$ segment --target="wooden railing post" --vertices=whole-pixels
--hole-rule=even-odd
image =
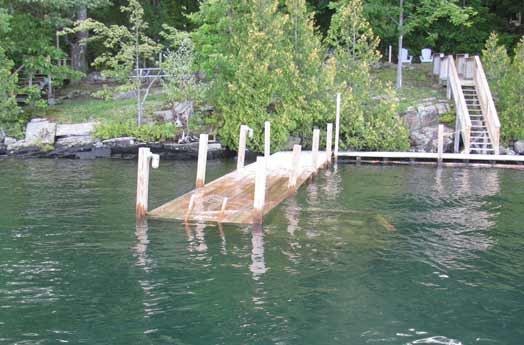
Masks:
[[[245,158],[246,145],[248,131],[251,138],[253,134],[253,133],[252,129],[245,125],[241,125],[240,128],[239,145],[238,149],[237,170],[241,170],[244,166]]]
[[[205,185],[206,167],[207,162],[208,142],[208,134],[200,134],[199,144],[198,161],[197,165],[196,188],[203,187]]]
[[[337,159],[339,150],[339,140],[340,124],[341,98],[341,94],[337,92],[336,105],[336,111],[335,132],[334,154],[335,160]]]
[[[267,160],[271,154],[270,151],[270,135],[271,125],[269,121],[266,121],[265,123],[264,142],[264,157],[266,158],[266,162],[267,164]]]
[[[326,162],[329,166],[331,164],[332,154],[332,137],[333,125],[332,123],[328,123],[327,125],[326,136]]]
[[[294,193],[296,190],[297,181],[300,168],[301,145],[294,145],[293,147],[293,151],[291,165],[290,173],[288,183],[288,189],[290,193]]]
[[[438,127],[438,143],[437,147],[438,157],[438,165],[440,166],[442,165],[443,147],[443,140],[444,130],[444,126],[443,124],[439,124]]]
[[[312,165],[314,174],[316,174],[318,170],[318,154],[319,146],[320,130],[318,129],[314,129],[313,133],[312,148]]]
[[[265,199],[266,185],[266,163],[264,157],[258,156],[256,162],[255,188],[254,195],[254,205],[253,203],[254,211],[254,218],[253,222],[256,224],[262,224],[264,212]]]
[[[148,209],[148,189],[149,185],[150,165],[151,159],[153,168],[157,168],[159,164],[159,156],[151,153],[149,148],[139,148],[137,175],[136,207],[136,216],[140,218],[146,216]]]

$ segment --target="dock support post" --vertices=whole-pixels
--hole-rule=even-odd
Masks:
[[[253,222],[256,224],[262,224],[263,220],[265,199],[266,185],[266,163],[264,157],[257,157],[256,166],[255,186],[254,197],[254,218]]]
[[[159,162],[159,155],[151,153],[149,148],[142,147],[144,148],[139,148],[138,166],[137,175],[136,207],[136,215],[139,219],[143,217],[147,214],[148,208],[148,190],[149,184],[150,164],[151,160],[153,168],[158,168]]]
[[[440,166],[442,165],[443,147],[443,140],[444,130],[444,126],[443,124],[439,124],[438,127],[438,145],[437,149],[438,155],[438,165]]]
[[[239,142],[238,153],[237,166],[237,170],[241,170],[244,166],[245,159],[246,143],[248,131],[251,138],[253,135],[253,130],[246,125],[241,125],[240,130]]]
[[[187,224],[189,221],[190,215],[194,206],[195,196],[196,198],[195,194],[192,194],[189,203],[188,208],[186,211],[186,216],[185,214],[184,222]]]
[[[224,217],[225,211],[227,205],[228,199],[227,197],[224,197],[221,207],[221,209],[218,217],[218,221],[221,223]]]
[[[335,160],[337,160],[339,149],[339,142],[340,122],[340,118],[341,98],[341,94],[337,92],[336,103],[336,111],[335,132],[334,154]]]
[[[207,162],[208,142],[208,134],[200,134],[199,144],[198,159],[197,169],[196,184],[196,188],[204,187],[205,183],[206,167]]]
[[[292,193],[296,192],[296,188],[297,180],[300,168],[301,145],[294,145],[293,148],[293,152],[292,156],[291,167],[288,183],[288,189],[290,193]]]
[[[328,123],[327,125],[326,136],[326,164],[329,165],[331,164],[332,156],[332,139],[333,125],[332,123]]]
[[[264,149],[264,156],[266,159],[266,164],[270,154],[271,156],[270,149],[270,135],[271,125],[269,121],[266,121],[265,124],[265,129],[264,136],[265,134]]]
[[[319,142],[320,130],[318,129],[314,129],[313,133],[312,146],[312,165],[314,174],[316,174],[318,170],[318,158]]]

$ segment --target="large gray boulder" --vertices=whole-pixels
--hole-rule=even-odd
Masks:
[[[424,103],[420,104],[416,107],[409,107],[406,112],[402,117],[404,122],[410,131],[410,132],[415,131],[421,128],[429,126],[433,126],[439,123],[439,120],[442,115],[450,111],[449,105],[447,101],[441,101],[431,98],[424,101]]]
[[[521,155],[524,154],[524,140],[519,140],[514,143],[514,150],[517,154]]]
[[[438,146],[438,124],[434,126],[425,127],[415,130],[410,133],[410,140],[412,149],[417,152],[437,152]],[[444,152],[453,152],[453,138],[454,131],[451,127],[444,126]]]
[[[153,116],[155,121],[157,122],[164,123],[173,122],[174,118],[175,120],[174,114],[172,110],[164,110],[160,111],[157,111],[153,112]]]
[[[56,130],[56,137],[80,136],[87,136],[91,135],[94,131],[97,123],[93,122],[85,122],[87,123],[69,124],[61,124],[57,125]]]
[[[27,124],[25,136],[25,142],[30,145],[32,144],[36,145],[43,144],[54,144],[55,140],[56,130],[56,123],[49,122],[47,119],[33,119]]]

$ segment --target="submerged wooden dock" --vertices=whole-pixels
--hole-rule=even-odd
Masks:
[[[141,148],[139,154],[136,213],[138,217],[148,216],[153,218],[182,220],[186,222],[216,222],[250,224],[261,224],[264,216],[289,196],[297,191],[303,183],[317,174],[318,170],[331,163],[333,126],[328,123],[326,131],[326,151],[319,151],[320,129],[313,130],[312,151],[302,151],[300,145],[294,145],[293,150],[269,154],[270,124],[266,121],[265,130],[265,149],[264,156],[257,157],[257,162],[244,166],[247,135],[253,131],[245,125],[240,128],[239,151],[236,170],[206,184],[207,135],[203,134],[200,138],[199,154],[195,189],[155,209],[148,211],[149,160],[158,166],[158,157],[150,153],[149,148]]]
[[[239,223],[248,224],[260,222],[259,217],[266,214],[285,199],[313,175],[315,171],[327,162],[327,156],[325,152],[319,152],[316,170],[312,163],[312,152],[300,152],[296,167],[293,162],[293,152],[279,152],[271,155],[267,161],[263,159],[232,172],[159,207],[149,212],[148,216],[155,218],[176,219],[189,221]],[[259,216],[254,204],[257,170],[265,168],[266,178],[266,196],[262,212]],[[296,183],[294,187],[290,186],[290,177],[296,173]],[[266,167],[260,167],[263,163]]]

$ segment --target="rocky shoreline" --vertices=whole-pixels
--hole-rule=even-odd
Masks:
[[[149,147],[153,153],[159,154],[163,160],[193,160],[198,158],[198,142],[193,142],[180,144],[173,142],[141,142],[132,137],[124,137],[105,140],[99,140],[91,137],[96,123],[90,123],[58,125],[43,119],[33,119],[27,126],[25,138],[21,141],[8,137],[0,137],[0,159],[12,157],[21,158],[51,158],[84,159],[109,158],[120,159],[136,159],[139,147]],[[217,159],[231,156],[235,154],[228,150],[219,142],[210,141],[208,147],[208,159]]]

